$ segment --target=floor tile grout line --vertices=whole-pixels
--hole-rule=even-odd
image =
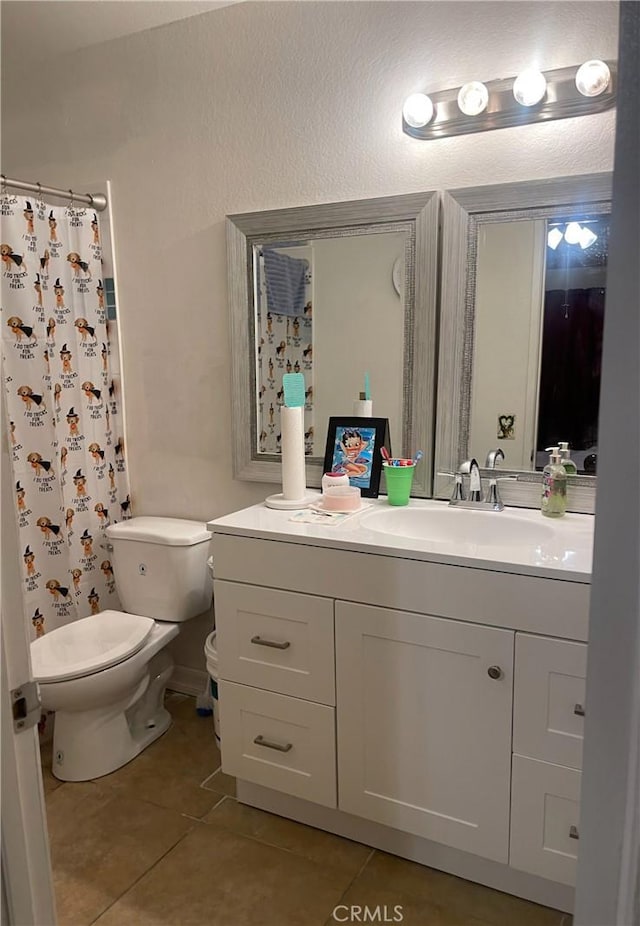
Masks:
[[[147,875],[174,849],[196,828],[192,826],[184,833],[151,865],[137,878],[132,883],[127,889],[110,903],[101,912],[88,926],[94,926],[104,914],[105,914],[118,902],[123,898]],[[197,823],[202,821],[193,821]]]

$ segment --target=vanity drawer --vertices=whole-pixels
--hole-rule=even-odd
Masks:
[[[223,772],[239,778],[332,808],[337,807],[337,783],[335,737],[335,709],[330,707],[228,682],[222,681],[219,687]]]
[[[587,644],[517,633],[516,638],[514,709],[514,730],[513,749],[515,753],[578,769],[582,767],[582,757],[587,656]]]
[[[579,836],[579,811],[581,772],[549,763],[514,755],[512,771],[510,854],[509,863],[514,868],[569,885],[575,885]]]
[[[333,599],[217,580],[214,587],[220,678],[329,705],[335,705],[334,608]]]

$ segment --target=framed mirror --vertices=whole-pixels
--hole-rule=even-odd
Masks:
[[[612,175],[608,173],[447,191],[443,198],[443,252],[434,496],[445,498],[451,495],[453,475],[465,459],[476,458],[482,469],[490,451],[503,450],[502,475],[511,478],[500,483],[504,503],[536,508],[539,504],[541,471],[549,457],[546,448],[567,440],[579,473],[570,479],[570,510],[594,512],[597,463],[597,423]]]
[[[389,419],[393,454],[407,456],[421,449],[424,454],[415,474],[413,495],[432,495],[438,226],[438,197],[435,191],[383,198],[227,216],[227,247],[232,349],[233,441],[234,476],[239,479],[264,482],[281,481],[279,410],[283,400],[282,375],[298,371],[305,376],[305,409],[304,422],[307,486],[320,486],[329,417],[354,415],[354,403],[370,390],[373,416]]]

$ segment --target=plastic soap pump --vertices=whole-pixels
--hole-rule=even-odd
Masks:
[[[566,512],[567,473],[561,459],[558,447],[546,448],[550,452],[550,460],[543,470],[541,510],[543,516],[557,518],[564,516]]]
[[[569,444],[566,442],[559,442],[559,453],[562,464],[568,476],[577,475],[577,467],[573,460],[570,457]]]

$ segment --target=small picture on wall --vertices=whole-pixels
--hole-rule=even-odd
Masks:
[[[390,451],[388,419],[378,418],[332,418],[329,422],[324,464],[324,471],[348,475],[351,486],[360,487],[362,496],[374,498],[378,496],[382,465],[381,447],[385,446]]]
[[[501,415],[498,417],[497,438],[501,440],[515,440],[515,414],[509,415]]]

